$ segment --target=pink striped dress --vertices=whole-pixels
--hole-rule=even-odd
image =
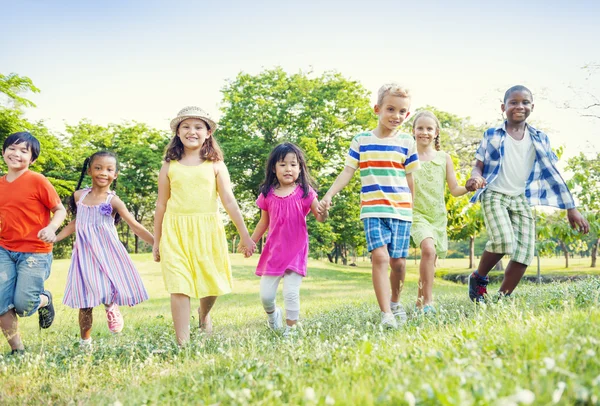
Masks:
[[[105,203],[94,206],[88,206],[82,203],[91,189],[85,189],[77,203],[76,230],[76,239],[69,270],[63,303],[73,308],[89,308],[104,304],[116,303],[120,305],[133,306],[149,298],[140,276],[126,250],[118,237],[110,204],[114,192],[110,191]]]

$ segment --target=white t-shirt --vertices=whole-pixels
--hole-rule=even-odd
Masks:
[[[526,127],[524,136],[522,140],[516,140],[507,133],[504,144],[504,156],[500,168],[498,177],[488,187],[488,189],[510,196],[517,196],[525,192],[526,183],[531,173],[535,159],[535,148],[532,142],[528,129]]]

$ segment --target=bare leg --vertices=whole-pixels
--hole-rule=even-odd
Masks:
[[[386,246],[376,248],[372,252],[372,279],[375,292],[378,303],[382,312],[387,313],[391,313],[390,304],[390,281],[388,277],[388,270],[390,258]]]
[[[391,301],[398,302],[403,288],[406,272],[406,258],[392,258],[390,260],[391,270],[389,278],[390,278],[391,290]]]
[[[6,337],[9,344],[12,350],[23,350],[24,346],[21,340],[18,330],[18,319],[14,309],[12,309],[0,316],[0,326],[5,337]]]
[[[432,238],[427,238],[421,242],[421,259],[419,268],[420,274],[418,289],[418,295],[416,305],[419,309],[432,303],[433,301],[433,297],[432,293],[435,271],[435,262],[437,257],[434,242]]]
[[[209,296],[200,299],[200,307],[198,308],[199,318],[199,328],[208,334],[212,334],[212,322],[209,314],[217,298],[216,296]]]
[[[91,334],[93,322],[93,308],[83,308],[79,310],[79,322],[81,339],[86,340],[91,339]]]
[[[505,255],[503,254],[492,253],[484,250],[479,263],[477,271],[480,276],[483,277],[487,276],[491,270],[502,258]]]
[[[190,300],[189,296],[182,294],[171,294],[171,309],[177,342],[181,346],[186,344],[190,338],[190,331],[189,327],[190,317]]]
[[[523,276],[528,266],[521,263],[515,262],[511,260],[508,264],[505,271],[504,279],[499,291],[504,294],[511,294],[518,284]]]

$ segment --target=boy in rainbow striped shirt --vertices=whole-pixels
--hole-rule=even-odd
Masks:
[[[330,209],[332,198],[348,184],[356,170],[360,168],[361,187],[361,206],[360,217],[364,224],[368,249],[372,255],[372,278],[375,292],[381,312],[381,324],[387,328],[397,328],[399,323],[406,322],[406,312],[399,302],[399,298],[404,282],[412,219],[413,178],[411,173],[419,168],[419,163],[415,141],[411,135],[398,132],[398,128],[409,115],[410,97],[408,90],[394,83],[384,85],[379,89],[377,103],[374,107],[374,112],[379,116],[378,125],[374,130],[358,134],[353,138],[344,168],[319,204],[319,212],[324,213]],[[388,263],[392,270],[388,279]]]

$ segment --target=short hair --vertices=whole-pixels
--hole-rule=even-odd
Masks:
[[[528,93],[531,97],[531,101],[533,102],[533,95],[531,91],[526,87],[522,85],[515,85],[510,88],[506,91],[504,96],[503,103],[507,103],[506,102],[512,93],[519,91],[523,91]]]
[[[10,135],[6,138],[3,145],[2,152],[4,153],[7,148],[12,145],[25,143],[30,150],[32,155],[31,162],[34,162],[39,156],[41,148],[39,140],[30,133],[28,132],[18,132]]]
[[[407,98],[411,99],[410,98],[410,94],[409,90],[396,83],[386,83],[379,88],[378,92],[377,105],[381,105],[385,96],[389,95]]]

